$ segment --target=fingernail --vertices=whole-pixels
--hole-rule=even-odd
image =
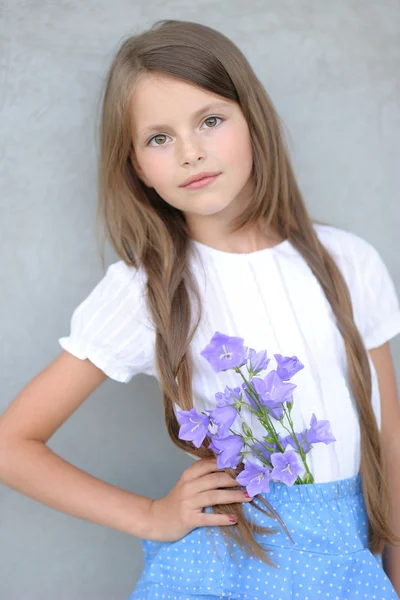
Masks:
[[[232,516],[230,518],[229,516],[229,521],[233,523],[236,523],[237,519],[236,517]]]
[[[247,491],[244,491],[244,494],[246,498],[250,498],[250,496]]]

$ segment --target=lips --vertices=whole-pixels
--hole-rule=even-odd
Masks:
[[[215,172],[203,172],[196,175],[194,175],[188,178],[180,187],[185,187],[191,184],[192,183],[200,181],[204,179],[213,178],[220,174],[221,173]]]

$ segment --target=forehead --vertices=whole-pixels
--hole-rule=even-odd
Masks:
[[[234,103],[216,94],[175,77],[161,74],[147,74],[139,78],[132,95],[132,124],[134,136],[158,123],[168,124],[172,126],[180,121],[185,117],[189,117],[205,106],[213,104],[230,106]]]

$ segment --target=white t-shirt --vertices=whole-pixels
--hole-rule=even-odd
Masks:
[[[294,392],[293,416],[296,432],[308,427],[312,413],[318,420],[329,419],[336,442],[329,444],[317,443],[308,455],[308,462],[317,482],[326,482],[353,476],[358,473],[360,465],[360,432],[355,402],[349,390],[344,344],[330,306],[317,280],[302,257],[287,239],[286,240],[274,247],[246,254],[223,252],[193,241],[191,260],[203,302],[203,318],[192,343],[194,363],[193,380],[194,405],[198,411],[215,407],[215,392],[224,391],[225,385],[236,387],[242,385],[239,376],[231,371],[216,373],[199,353],[210,341],[216,331],[243,338],[245,345],[258,351],[266,349],[271,360],[268,370],[276,367],[273,354],[296,355],[305,366],[291,381],[298,386]],[[135,374],[144,373],[157,377],[155,362],[155,332],[145,302],[146,274],[119,261],[110,266],[103,278],[72,314],[70,336],[58,339],[61,347],[80,359],[89,359],[109,377],[119,382],[128,382]],[[378,347],[400,332],[400,309],[393,282],[379,254],[370,244],[354,234],[329,226],[315,225],[319,238],[335,259],[349,286],[356,323],[367,349]],[[376,373],[370,360],[373,383],[372,404],[380,426],[380,402]],[[248,414],[247,421],[255,434],[266,434],[255,417]]]

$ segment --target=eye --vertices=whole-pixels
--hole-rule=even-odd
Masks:
[[[156,146],[161,146],[166,144],[163,142],[168,136],[164,134],[156,134],[158,135],[154,136],[149,140],[147,145],[155,147]],[[150,143],[154,140],[157,141],[157,142],[155,145],[155,146]],[[161,143],[158,143],[158,142],[160,139],[161,137]]]
[[[222,120],[220,117],[214,116],[209,116],[211,117],[207,117],[204,121],[204,123],[208,123],[209,122],[214,123],[213,125],[209,125],[211,126],[206,128],[215,128],[218,124],[219,123],[215,124],[216,119],[222,122]]]

